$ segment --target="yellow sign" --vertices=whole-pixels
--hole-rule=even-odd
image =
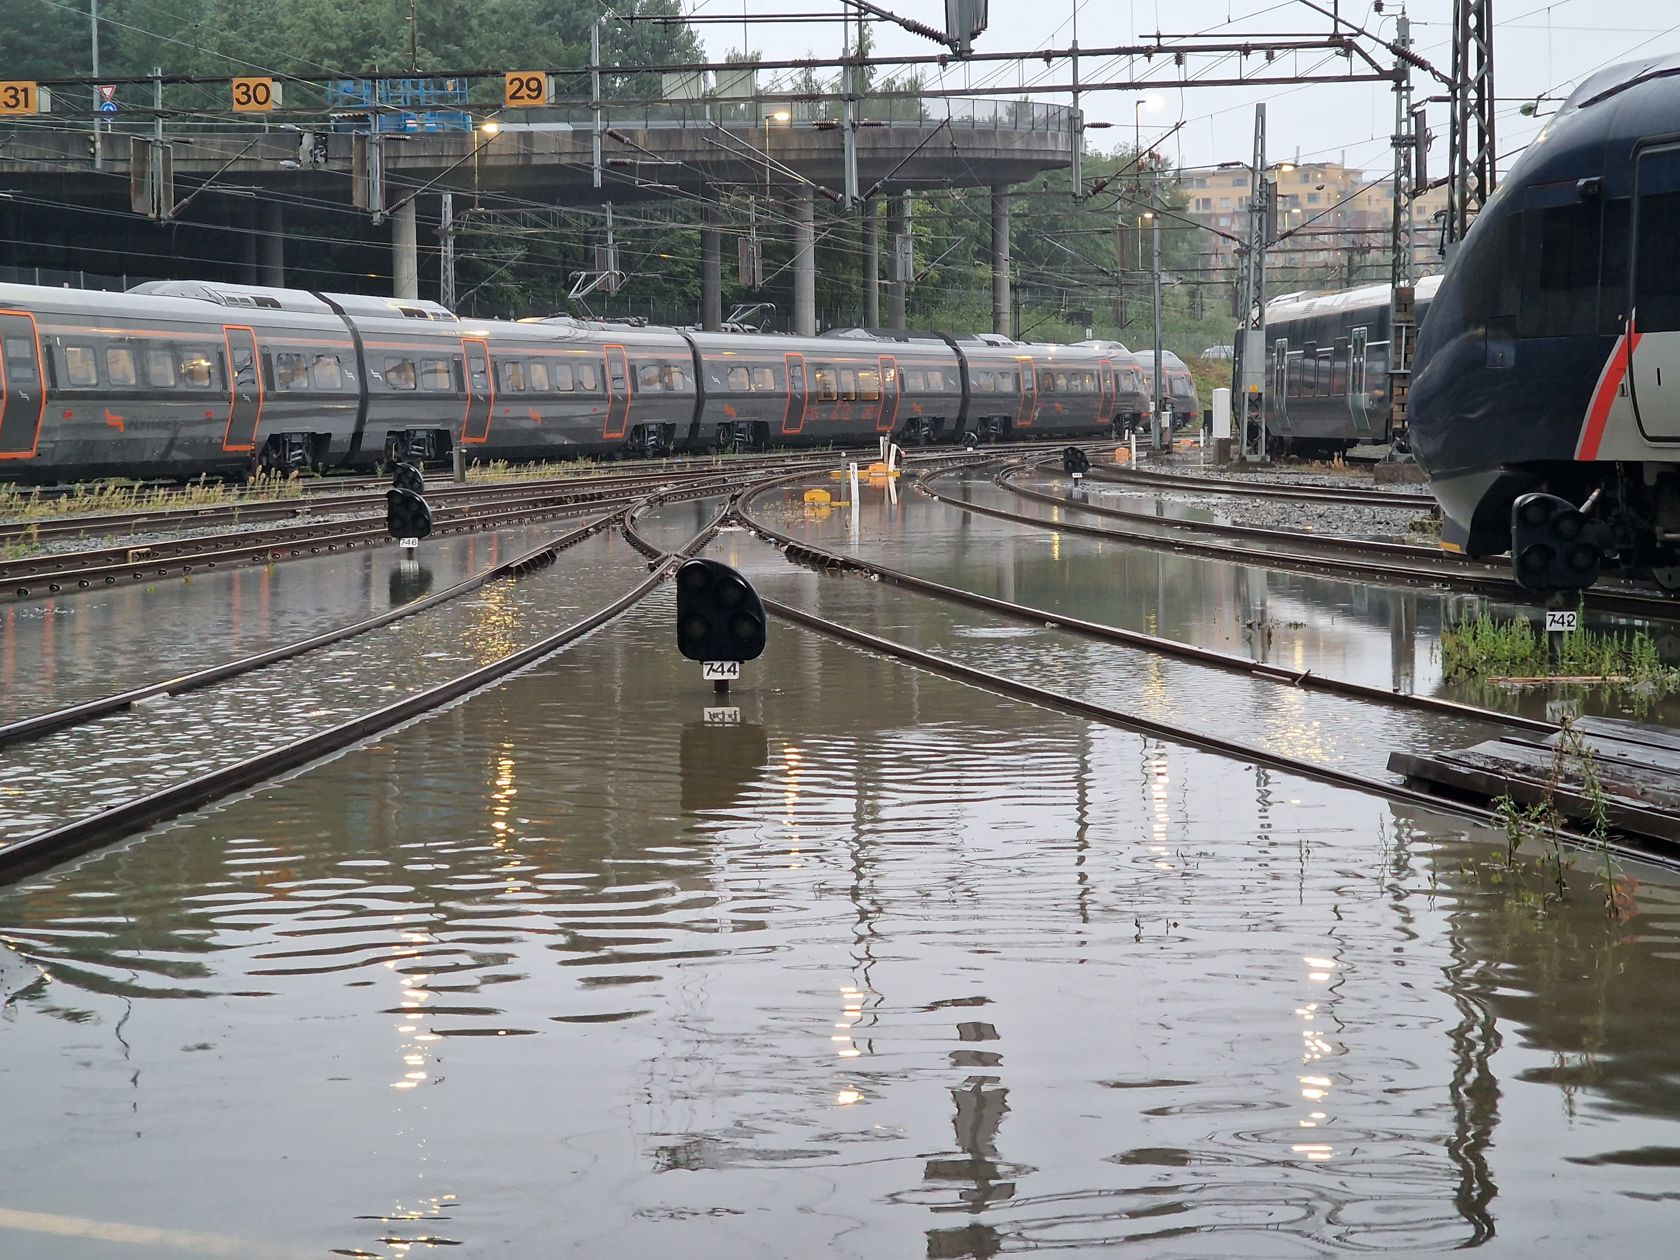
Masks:
[[[550,104],[550,78],[546,72],[529,71],[525,72],[507,72],[504,76],[504,107],[535,107]]]
[[[49,94],[32,81],[0,81],[0,115],[30,115],[47,111]]]
[[[236,112],[269,112],[282,104],[282,86],[269,77],[236,77],[230,81],[232,110]]]

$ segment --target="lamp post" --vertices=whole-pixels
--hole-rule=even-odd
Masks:
[[[1151,405],[1151,450],[1159,452],[1162,447],[1162,404],[1164,395],[1162,362],[1160,217],[1156,208],[1158,172],[1151,161],[1150,209],[1140,216],[1140,228],[1144,220],[1150,221],[1152,240],[1152,298],[1154,337],[1153,378]],[[1134,166],[1140,173],[1144,155],[1141,145],[1141,112],[1156,112],[1163,106],[1159,97],[1145,95],[1134,102]],[[1137,182],[1141,196],[1141,177]]]

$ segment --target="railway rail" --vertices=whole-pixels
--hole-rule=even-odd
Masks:
[[[268,780],[436,709],[561,649],[633,607],[668,576],[677,560],[698,551],[728,516],[727,505],[676,551],[664,552],[652,546],[635,529],[636,516],[667,500],[708,492],[687,489],[674,495],[653,494],[609,518],[638,549],[657,553],[647,576],[623,593],[556,632],[483,665],[393,703],[315,733],[138,797],[85,815],[0,846],[0,879],[13,879]],[[270,662],[250,659],[232,664],[243,674]],[[82,718],[60,714],[58,728],[97,718],[91,714]],[[597,523],[553,541],[554,546],[602,527]],[[540,548],[513,563],[536,562],[544,549]],[[320,644],[289,645],[300,653]],[[123,698],[109,697],[107,707]]]
[[[780,601],[764,599],[767,612],[819,634],[1007,696],[1067,712],[1109,725],[1329,784],[1498,826],[1494,811],[1470,802],[1446,799],[1392,779],[1357,773],[1148,717],[966,664],[945,656],[861,630]],[[1482,722],[1492,727],[1546,735],[1559,730],[1553,724],[1439,699],[1389,691],[1308,673],[1292,672],[1146,634],[1103,625],[939,584],[885,566],[803,543],[752,514],[751,507],[761,490],[744,495],[735,514],[748,529],[785,552],[791,561],[835,573],[849,572],[932,598],[983,610],[1015,620],[1193,661],[1293,688],[1316,688],[1369,703],[1422,710]],[[1603,842],[1614,854],[1680,866],[1680,857],[1625,837]],[[1578,846],[1600,848],[1600,839],[1562,829],[1559,837]]]
[[[1079,503],[1070,499],[1050,497],[1061,509],[1132,521],[1167,533],[1115,529],[1015,512],[935,490],[925,477],[915,476],[911,482],[921,493],[960,510],[1042,529],[1238,563],[1366,580],[1461,590],[1524,605],[1544,604],[1544,598],[1516,584],[1501,567],[1458,558],[1446,559],[1430,549],[1415,548],[1409,559],[1374,560],[1366,541],[1146,515]],[[1680,619],[1680,604],[1671,598],[1629,590],[1597,587],[1581,592],[1586,606],[1598,611],[1655,620]],[[1217,542],[1189,537],[1185,534],[1206,534],[1243,541]],[[999,479],[999,485],[1015,494],[1016,488]],[[1247,544],[1267,542],[1266,549]]]
[[[1343,503],[1361,506],[1411,509],[1427,511],[1438,510],[1435,502],[1429,494],[1332,487],[1303,482],[1293,483],[1245,481],[1196,475],[1170,474],[1140,469],[1094,465],[1086,474],[1090,479],[1165,492],[1183,491],[1229,496],[1291,499]]]

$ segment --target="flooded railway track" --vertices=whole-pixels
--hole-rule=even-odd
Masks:
[[[716,488],[709,485],[645,497],[633,506],[553,540],[549,547],[530,552],[509,563],[509,572],[542,564],[545,551],[573,545],[613,524],[633,547],[653,559],[645,576],[551,633],[392,703],[234,761],[46,826],[0,847],[0,878],[15,878],[233,794],[438,709],[572,643],[633,607],[668,576],[677,560],[700,549],[727,516],[727,506],[680,547],[668,552],[653,546],[635,529],[636,516],[672,499],[716,494]],[[101,711],[80,716],[56,714],[58,736],[92,738],[98,721],[117,712],[134,713],[133,702],[112,696]],[[269,660],[253,657],[196,682],[199,688],[253,673]],[[159,736],[143,725],[124,739],[129,746],[148,745],[156,757]],[[282,656],[311,650],[319,644],[303,642]],[[106,740],[95,740],[104,756],[111,752]],[[346,633],[358,633],[373,627],[346,627]],[[167,693],[169,684],[151,694]]]
[[[1500,565],[1446,556],[1427,548],[1326,535],[1146,515],[1084,503],[1019,486],[1002,469],[993,481],[1011,494],[1048,503],[1063,510],[1137,523],[1166,533],[1108,528],[1011,511],[938,491],[923,477],[911,482],[919,491],[950,507],[1012,523],[1088,537],[1125,545],[1140,546],[1238,563],[1309,572],[1323,576],[1460,590],[1527,606],[1547,603],[1544,597],[1517,585]],[[1646,594],[1638,590],[1594,587],[1582,593],[1588,609],[1654,620],[1680,619],[1680,604],[1666,596]],[[1224,543],[1186,536],[1196,533],[1234,540]]]
[[[1439,698],[1393,691],[1305,671],[1292,671],[1162,637],[1090,621],[942,584],[882,564],[814,546],[774,527],[752,512],[753,502],[770,486],[744,494],[735,514],[747,528],[782,551],[789,561],[832,574],[853,574],[941,602],[975,609],[1013,621],[1186,661],[1290,689],[1318,691],[1363,704],[1416,711],[1473,722],[1537,741],[1559,732],[1556,724]],[[1453,800],[1409,786],[1396,777],[1349,770],[1132,712],[968,664],[943,654],[870,633],[775,599],[764,600],[768,612],[818,633],[1005,695],[1034,702],[1124,729],[1298,775],[1327,784],[1459,814],[1497,827],[1495,811],[1472,802]],[[1625,837],[1604,841],[1615,854],[1680,866],[1680,857]],[[1580,832],[1559,829],[1559,837],[1575,845],[1598,849],[1602,841]]]

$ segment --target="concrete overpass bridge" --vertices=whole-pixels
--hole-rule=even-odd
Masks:
[[[390,249],[389,281],[394,296],[420,296],[420,227],[439,232],[442,196],[496,198],[531,208],[584,208],[684,198],[702,204],[702,324],[722,324],[722,241],[731,228],[720,193],[762,197],[771,220],[788,233],[793,252],[794,332],[816,332],[814,226],[818,211],[861,218],[866,275],[880,276],[879,204],[885,201],[890,257],[907,237],[906,195],[926,188],[987,187],[992,195],[994,324],[1000,332],[1010,328],[1009,186],[1069,165],[1080,138],[1078,119],[1067,107],[1032,102],[933,98],[863,102],[853,148],[859,202],[843,206],[848,160],[843,132],[827,101],[716,107],[699,100],[609,113],[599,130],[589,112],[510,111],[474,130],[358,133],[294,126],[246,129],[165,126],[161,136],[173,178],[156,193],[148,182],[154,127],[136,123],[103,133],[95,153],[91,131],[20,125],[0,145],[0,214],[11,221],[0,248],[0,264],[163,276],[206,275],[266,284],[330,287],[302,273],[312,232],[329,226],[340,233],[353,207],[364,245]],[[880,318],[880,280],[865,283],[857,318],[873,326],[902,326],[907,281],[895,272],[888,280],[887,319]]]

